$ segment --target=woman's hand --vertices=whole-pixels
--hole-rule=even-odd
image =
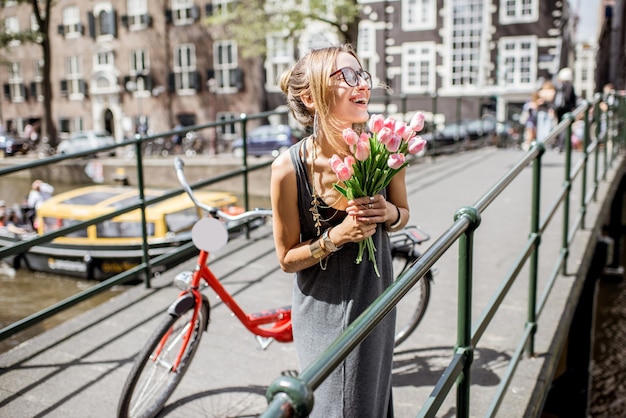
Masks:
[[[333,228],[331,237],[333,241],[338,247],[348,242],[360,242],[371,236],[376,232],[377,224],[386,222],[388,218],[388,207],[392,205],[387,202],[383,195],[378,194],[374,196],[357,198],[349,201],[346,210],[348,216],[344,219],[342,223]],[[394,208],[393,214],[396,213]]]

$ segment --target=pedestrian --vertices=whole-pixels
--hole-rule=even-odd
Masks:
[[[538,94],[537,105],[536,140],[540,141],[544,141],[551,131],[556,125],[556,118],[554,110],[554,101],[556,94],[556,89],[553,82],[549,80],[543,82]]]
[[[400,230],[408,221],[409,213],[404,170],[395,175],[387,188],[375,196],[346,200],[332,185],[338,180],[329,163],[330,157],[336,154],[343,158],[351,152],[342,138],[344,128],[362,130],[369,117],[367,108],[373,81],[349,45],[343,45],[311,50],[281,76],[280,83],[293,116],[313,133],[276,158],[272,165],[271,184],[271,198],[275,246],[281,269],[295,274],[292,307],[294,342],[300,368],[306,368],[393,282],[392,263],[388,231]],[[364,417],[381,418],[393,416],[392,390],[391,382],[395,327],[395,309],[379,323],[370,334],[316,390],[311,417]],[[372,236],[377,250],[375,254],[380,274],[379,278],[369,262],[355,263],[360,242]]]
[[[524,150],[528,150],[531,144],[536,140],[537,120],[537,115],[539,103],[539,92],[535,89],[524,105],[520,117],[520,122],[523,126],[523,140],[522,147]]]
[[[35,229],[38,227],[35,224],[36,212],[44,201],[48,200],[52,195],[54,191],[54,187],[47,183],[46,183],[39,179],[37,179],[32,183],[31,190],[28,195],[27,200],[27,205],[29,209],[27,213],[27,216],[33,228]]]
[[[565,114],[572,111],[576,108],[577,98],[573,84],[573,75],[570,68],[564,67],[557,74],[555,87],[556,91],[554,102],[554,107],[556,122],[559,123]],[[560,134],[556,145],[561,153],[564,149],[564,143],[565,133]]]

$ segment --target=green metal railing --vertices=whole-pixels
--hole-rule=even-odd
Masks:
[[[518,163],[472,206],[462,208],[456,213],[454,222],[409,269],[405,272],[316,359],[297,376],[282,376],[272,382],[266,394],[269,404],[262,417],[304,417],[312,410],[314,399],[314,391],[429,270],[456,242],[459,246],[458,273],[457,341],[452,359],[418,413],[417,417],[434,417],[452,389],[456,385],[456,416],[470,417],[470,370],[476,346],[520,273],[528,263],[529,276],[527,320],[521,337],[486,415],[495,416],[524,353],[534,355],[536,326],[559,273],[565,274],[569,250],[577,231],[585,227],[585,218],[588,204],[595,199],[600,180],[605,180],[609,168],[620,154],[626,142],[626,96],[615,96],[611,105],[604,107],[607,102],[599,95],[590,103],[584,103],[565,117],[542,141],[535,142]],[[531,209],[531,225],[527,242],[475,324],[472,319],[473,242],[474,232],[481,224],[481,215],[530,163],[533,171]],[[565,156],[565,177],[560,192],[542,217],[540,210],[542,158],[547,146],[556,142],[564,134]],[[553,269],[540,297],[538,299],[538,261],[542,235],[559,209],[563,210],[561,248]],[[571,141],[573,120],[584,120],[583,156],[578,164],[572,168],[572,148]],[[570,204],[573,179],[582,177],[582,193],[581,206],[576,219],[570,222]],[[593,170],[593,189],[588,192],[587,187],[590,165]],[[590,134],[593,123],[596,127],[596,137],[592,140]],[[600,173],[600,156],[604,162]]]
[[[161,138],[170,138],[175,134],[183,135],[189,131],[200,131],[229,124],[239,124],[242,137],[247,137],[248,123],[253,120],[260,120],[276,115],[286,117],[288,111],[271,111],[251,115],[241,114],[239,118],[221,122],[214,122],[186,127],[182,130],[175,130],[147,136],[137,136],[132,140],[123,143],[69,155],[60,155],[0,169],[0,177],[17,172],[55,164],[63,161],[79,158],[128,146],[134,147],[137,167],[137,186],[139,193],[139,202],[98,217],[62,228],[31,239],[22,241],[8,247],[0,248],[0,259],[25,252],[31,247],[47,243],[57,238],[137,209],[141,210],[142,224],[142,241],[143,259],[142,263],[124,272],[114,276],[40,311],[0,329],[0,341],[7,338],[79,303],[113,287],[142,277],[146,287],[150,288],[153,268],[167,263],[173,259],[181,259],[181,253],[190,258],[197,254],[197,248],[190,242],[169,253],[151,259],[148,254],[149,245],[145,219],[145,210],[148,206],[184,193],[182,187],[165,193],[157,197],[146,199],[144,193],[144,166],[142,149],[146,143]],[[249,210],[249,200],[248,179],[249,173],[270,166],[271,160],[252,165],[248,164],[246,140],[244,142],[244,153],[241,167],[214,177],[191,184],[192,189],[202,188],[236,177],[243,177],[243,191],[244,207]]]

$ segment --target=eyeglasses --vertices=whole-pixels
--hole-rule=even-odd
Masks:
[[[350,67],[344,67],[330,74],[329,79],[340,73],[347,84],[351,87],[358,87],[360,82],[359,81],[359,77],[367,83],[369,89],[373,88],[372,87],[372,78],[369,72],[365,71],[361,69],[357,71]]]

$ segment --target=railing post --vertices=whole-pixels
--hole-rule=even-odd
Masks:
[[[583,157],[581,195],[582,196],[581,203],[581,228],[585,230],[585,220],[587,209],[586,197],[587,195],[588,166],[589,157],[587,148],[589,143],[589,108],[588,104],[584,111],[583,138]]]
[[[436,145],[437,141],[435,139],[436,125],[435,121],[437,112],[437,102],[438,98],[436,93],[431,94],[432,107],[431,105],[432,119],[432,127],[431,125],[432,132],[432,136],[433,140],[431,142],[433,146],[432,159],[435,159],[437,146]]]
[[[571,113],[568,113],[563,117],[568,119],[570,123],[567,125],[565,137],[565,166],[564,181],[565,195],[563,205],[563,226],[562,245],[561,252],[563,257],[563,261],[561,270],[563,275],[567,275],[567,263],[569,252],[569,218],[571,194],[571,161],[572,157],[571,136],[571,124],[573,117]]]
[[[529,338],[527,349],[527,354],[530,358],[534,353],[534,349],[536,329],[537,325],[536,321],[537,287],[539,256],[539,248],[541,240],[540,222],[541,204],[540,206],[541,188],[541,176],[542,158],[545,151],[545,144],[540,141],[536,141],[533,146],[539,151],[538,157],[533,162],[533,179],[531,209],[531,235],[534,239],[535,244],[529,260],[529,274],[528,297],[527,324],[531,326],[533,331]]]
[[[595,121],[595,136],[597,144],[594,150],[594,171],[593,176],[594,182],[594,190],[593,197],[594,201],[597,201],[597,192],[599,185],[599,147],[601,142],[601,106],[600,108],[601,95],[598,93],[596,93],[596,100],[594,106],[593,117]]]
[[[151,288],[151,266],[149,252],[148,238],[146,217],[145,210],[144,175],[143,171],[142,148],[143,141],[136,141],[135,151],[137,166],[138,189],[139,197],[141,204],[141,210],[140,208],[142,223],[141,227],[142,233],[142,245],[143,261],[146,266],[144,269],[144,283],[146,288]],[[134,137],[138,140],[142,138],[142,135],[138,134]]]
[[[466,232],[459,238],[458,285],[457,347],[455,351],[463,348],[465,355],[463,366],[463,371],[457,379],[457,406],[456,417],[470,417],[470,388],[471,382],[470,375],[473,358],[473,349],[471,345],[472,307],[472,292],[473,240],[474,231],[480,225],[480,212],[474,207],[464,207],[455,213],[455,221],[462,217],[470,218],[471,223]]]

